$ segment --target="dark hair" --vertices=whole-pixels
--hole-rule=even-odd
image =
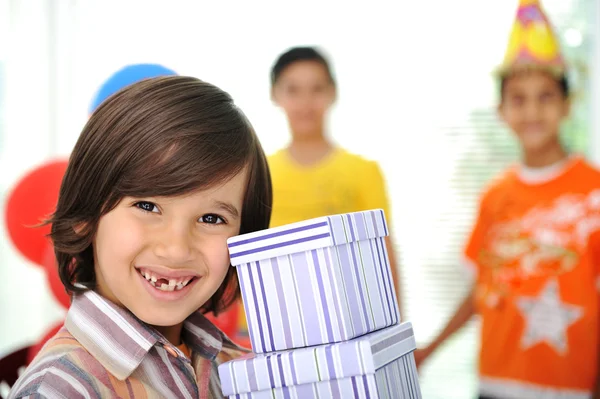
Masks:
[[[147,79],[126,87],[101,104],[84,127],[72,153],[61,187],[56,210],[48,222],[52,224],[50,235],[54,245],[61,280],[68,292],[79,292],[95,288],[96,280],[94,269],[93,240],[100,218],[116,207],[123,197],[174,196],[209,188],[234,176],[247,166],[248,178],[242,211],[240,234],[268,228],[270,220],[272,201],[271,179],[265,155],[250,123],[228,94],[217,87],[192,77],[170,76]],[[223,283],[209,301],[202,307],[202,311],[218,313],[236,300],[239,294],[235,269],[230,267]]]
[[[296,62],[311,61],[321,64],[325,69],[332,85],[336,86],[336,83],[329,63],[323,55],[313,47],[294,47],[279,56],[272,68],[271,73],[271,85],[274,86],[277,82],[280,76],[285,69]]]
[[[567,77],[565,74],[563,74],[555,78],[555,79],[564,98],[569,98],[570,94],[570,89]],[[502,75],[500,78],[500,95],[502,101],[504,98],[504,94],[505,88],[507,81],[513,76],[509,74],[510,75]]]

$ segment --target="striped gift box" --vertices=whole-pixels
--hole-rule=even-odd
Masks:
[[[399,323],[400,317],[384,237],[388,235],[384,212],[380,210],[365,211],[319,218],[230,238],[228,243],[232,265],[237,268],[253,352],[262,353],[344,341]]]
[[[357,398],[420,399],[421,395],[417,372],[413,354],[415,342],[412,326],[409,322],[397,325],[345,342],[264,354],[251,354],[219,366],[219,372],[223,394],[230,399],[278,399]]]

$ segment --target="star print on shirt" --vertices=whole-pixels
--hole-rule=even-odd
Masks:
[[[555,350],[558,354],[563,355],[568,352],[567,329],[584,315],[581,307],[576,306],[561,302],[558,281],[555,279],[551,279],[547,283],[537,298],[525,297],[520,297],[517,301],[517,306],[520,310],[525,320],[525,330],[520,343],[525,350],[539,343],[545,343]]]

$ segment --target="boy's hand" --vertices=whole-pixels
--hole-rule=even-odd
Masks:
[[[597,380],[595,389],[594,390],[593,394],[591,398],[592,399],[600,399],[600,376]]]
[[[430,347],[424,347],[426,348],[416,349],[413,353],[417,369],[419,369],[426,359],[430,356],[433,351]]]

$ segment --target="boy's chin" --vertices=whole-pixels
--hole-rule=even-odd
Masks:
[[[137,318],[149,325],[160,327],[169,327],[178,325],[184,322],[194,311],[188,312],[182,309],[175,311],[170,311],[154,309],[145,309],[134,313]]]
[[[520,137],[520,146],[522,150],[525,154],[538,155],[542,155],[546,152],[554,149],[555,145],[560,145],[555,138],[549,137],[540,137],[531,136],[527,137]]]

